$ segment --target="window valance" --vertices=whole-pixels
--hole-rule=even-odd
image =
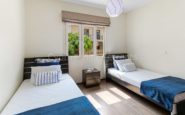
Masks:
[[[62,11],[62,21],[65,22],[77,23],[82,24],[95,25],[106,26],[110,26],[110,18],[106,17],[96,16],[85,14],[78,13],[66,11]]]

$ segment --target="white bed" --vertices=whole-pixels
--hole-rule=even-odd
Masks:
[[[138,68],[136,71],[130,72],[122,72],[114,68],[110,68],[109,67],[108,72],[112,77],[116,77],[117,78],[134,86],[138,88],[140,88],[141,84],[141,82],[154,79],[164,77],[168,75],[165,75],[157,73],[143,69]],[[179,95],[175,96],[173,107],[173,110],[171,114],[173,115],[177,113],[176,110],[176,103],[180,102],[181,101],[185,100],[185,93],[181,93],[183,94],[177,94]]]
[[[11,115],[21,113],[29,110],[54,104],[68,100],[82,96],[83,96],[83,94],[77,86],[73,79],[67,74],[63,74],[59,83],[49,85],[41,86],[35,86],[31,84],[30,80],[24,80],[20,87],[12,98],[8,104],[2,112],[1,115]]]
[[[119,78],[121,80],[128,82],[128,83],[137,87],[140,88],[141,82],[144,81],[145,81],[158,78],[164,77],[167,75],[161,75],[163,74],[156,73],[143,69],[138,68],[136,71],[130,72],[122,72],[114,68],[110,68],[109,70],[108,68],[108,73],[115,77]]]

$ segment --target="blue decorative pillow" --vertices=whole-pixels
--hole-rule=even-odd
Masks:
[[[37,63],[43,63],[56,62],[60,62],[60,58],[52,59],[39,59],[39,58],[35,60]]]
[[[45,63],[36,63],[36,66],[49,66],[56,65],[60,65],[60,63],[58,62],[49,62]]]

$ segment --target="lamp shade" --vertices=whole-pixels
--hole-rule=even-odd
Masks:
[[[107,4],[106,10],[107,14],[111,17],[116,17],[120,15],[123,11],[124,6],[123,5],[123,0],[109,0]]]

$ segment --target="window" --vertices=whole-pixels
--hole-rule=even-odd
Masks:
[[[66,39],[67,37],[67,51],[69,56],[92,55],[103,56],[104,52],[104,48],[105,32],[106,27],[95,26],[89,25],[75,24],[71,23],[67,23],[66,26],[67,34]]]
[[[97,43],[96,48],[97,52],[96,52],[98,56],[99,56],[103,55],[104,51],[104,50],[103,46],[104,47],[103,43],[105,34],[104,36],[104,34],[105,28],[103,27],[97,27],[96,32],[96,37],[97,41],[96,45]]]
[[[86,26],[83,27],[84,32],[83,37],[83,43],[84,49],[83,47],[84,52],[83,50],[84,54],[85,55],[93,55],[94,53],[93,46],[94,48],[94,27]]]
[[[67,29],[68,31],[67,36],[68,40],[67,38],[68,54],[70,56],[79,56],[80,54],[80,35],[81,37],[80,32],[80,25],[74,24],[68,24],[67,27],[68,27]]]

